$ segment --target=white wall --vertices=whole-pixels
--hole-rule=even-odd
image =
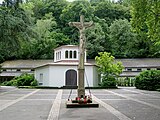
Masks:
[[[77,71],[77,66],[50,66],[49,68],[50,72],[49,77],[49,86],[56,87],[60,87],[65,86],[65,74],[67,70],[72,69]]]
[[[98,87],[98,85],[100,82],[100,75],[98,75],[98,67],[94,66],[93,69],[93,85],[94,87]]]
[[[37,68],[35,70],[35,77],[38,82],[40,81],[40,74],[43,74],[43,85],[41,86],[49,86],[49,66],[43,66],[45,67]]]
[[[43,82],[43,86],[60,87],[65,86],[66,75],[66,71],[71,69],[77,71],[77,86],[78,84],[78,73],[77,68],[79,66],[54,66],[50,65],[50,66],[43,67],[35,69],[35,76],[38,81],[40,80],[40,74],[43,74],[44,81]],[[96,68],[93,68],[96,66],[85,66],[85,83],[85,87],[88,87],[87,81],[86,80],[88,80],[89,84],[90,87],[97,86],[98,86],[98,76],[96,72]]]
[[[93,75],[93,66],[85,66],[85,77],[84,75],[85,81],[85,87],[88,87],[87,80],[89,84],[89,87],[92,87],[93,85],[93,78],[94,80]]]

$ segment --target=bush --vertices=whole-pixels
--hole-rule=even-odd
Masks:
[[[3,85],[10,86],[37,86],[38,82],[37,84],[37,80],[35,80],[34,75],[28,74],[21,74],[23,75],[13,78],[13,80],[9,81],[3,83]]]
[[[16,86],[17,82],[18,81],[12,80],[10,81],[6,81],[1,84],[3,86]]]
[[[35,81],[32,81],[30,85],[33,86],[37,86],[38,85],[38,81],[37,80],[33,80]]]
[[[136,77],[136,79],[135,84],[136,88],[140,89],[149,90],[155,90],[160,89],[160,71],[158,70],[147,70],[149,71],[144,71],[140,73],[140,75]]]
[[[116,86],[116,80],[113,76],[109,76],[107,77],[103,77],[102,82],[100,85],[102,87],[110,88],[111,86],[111,88]]]

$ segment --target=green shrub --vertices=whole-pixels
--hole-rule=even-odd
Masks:
[[[149,71],[144,71],[140,73],[140,75],[136,77],[136,79],[135,84],[136,88],[140,89],[149,90],[155,90],[160,89],[160,71],[158,70],[147,70]]]
[[[6,81],[1,84],[3,86],[16,86],[17,81],[16,80],[12,80],[10,81]]]
[[[23,74],[20,76],[13,78],[13,80],[9,81],[3,83],[3,85],[10,86],[37,86],[37,80],[35,80],[34,75],[28,74],[24,73],[26,74]]]
[[[37,86],[38,85],[38,81],[36,80],[35,80],[31,82],[31,86]]]
[[[110,88],[111,87],[115,87],[116,85],[116,80],[113,76],[109,76],[107,77],[103,77],[102,83],[99,85],[102,87]]]

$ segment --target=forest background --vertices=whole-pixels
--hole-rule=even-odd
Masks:
[[[23,0],[5,0],[0,6],[0,63],[6,60],[23,59],[53,59],[53,49],[62,45],[71,44],[77,45],[79,42],[79,34],[77,29],[68,25],[69,22],[78,21],[80,15],[85,15],[85,21],[94,21],[94,26],[86,30],[87,47],[86,45],[87,53],[87,57],[90,59],[94,59],[98,54],[98,52],[109,52],[117,58],[151,58],[160,57],[160,0],[121,0],[117,1],[103,0],[76,0],[73,2],[69,2],[65,0],[25,0],[25,3]]]

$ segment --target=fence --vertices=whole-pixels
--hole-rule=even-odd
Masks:
[[[117,83],[118,86],[126,86],[130,87],[135,86],[135,78],[118,78]]]

